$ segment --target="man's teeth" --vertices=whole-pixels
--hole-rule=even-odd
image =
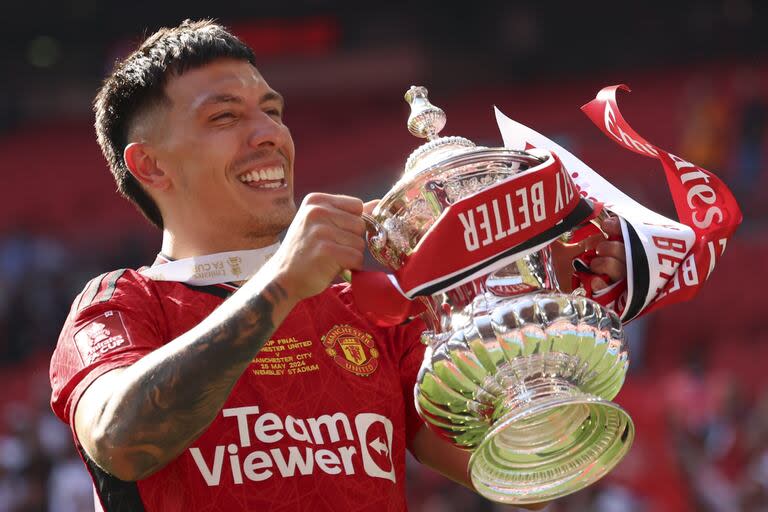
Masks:
[[[270,183],[265,183],[259,186],[266,188],[276,188],[280,186],[285,177],[283,166],[275,167],[251,171],[242,175],[239,177],[240,181],[247,183],[255,181],[270,181]]]

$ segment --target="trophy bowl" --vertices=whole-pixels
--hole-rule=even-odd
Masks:
[[[578,292],[562,293],[551,263],[549,243],[537,243],[528,250],[486,266],[482,271],[433,293],[417,297],[427,306],[423,317],[429,329],[421,338],[428,345],[414,391],[417,410],[431,429],[456,446],[472,451],[468,470],[477,492],[494,501],[516,504],[535,503],[554,499],[584,488],[604,476],[627,454],[635,435],[631,417],[612,401],[622,386],[628,366],[628,348],[618,315]],[[412,110],[408,125],[411,133],[429,140],[410,155],[403,176],[382,199],[370,217],[369,248],[378,261],[394,270],[402,268],[432,234],[432,228],[451,205],[523,173],[533,174],[560,162],[551,153],[539,150],[522,151],[479,147],[463,137],[439,137],[446,115],[428,101],[424,87],[413,87],[405,94]],[[559,232],[565,237],[573,226],[560,221]]]

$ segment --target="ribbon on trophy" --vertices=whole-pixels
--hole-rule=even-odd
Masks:
[[[582,110],[607,136],[626,149],[647,157],[659,160],[665,173],[679,220],[675,221],[642,206],[612,185],[575,156],[549,139],[529,128],[510,119],[496,109],[497,121],[506,147],[520,149],[531,146],[548,149],[559,156],[564,166],[580,189],[580,195],[604,202],[605,208],[620,216],[626,253],[628,277],[624,294],[607,306],[615,308],[624,323],[664,305],[688,300],[694,296],[711,273],[742,218],[741,212],[732,194],[725,184],[712,173],[652,144],[633,130],[620,113],[616,98],[617,90],[631,91],[623,84],[603,88],[592,101],[583,106]]]
[[[352,272],[352,292],[358,308],[379,325],[391,325],[399,323],[420,311],[420,303],[412,299],[449,290],[543,248],[562,234],[590,220],[597,212],[591,201],[580,196],[575,185],[555,154],[542,164],[515,175],[457,201],[445,209],[419,242],[400,268],[392,275],[376,272]]]

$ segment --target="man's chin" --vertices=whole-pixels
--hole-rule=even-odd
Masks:
[[[254,217],[249,234],[251,238],[276,237],[288,229],[294,217],[296,212],[295,208],[285,207],[271,211],[269,215],[264,216]]]

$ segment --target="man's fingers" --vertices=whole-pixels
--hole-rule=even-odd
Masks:
[[[366,245],[365,239],[363,237],[348,231],[337,229],[332,235],[335,241],[340,245],[346,246],[362,252],[364,252]]]
[[[307,212],[307,218],[314,222],[329,222],[342,229],[362,236],[366,228],[365,222],[362,218],[364,205],[361,199],[349,196],[318,193],[307,194],[303,202],[302,209]]]
[[[366,226],[365,222],[361,216],[342,211],[337,211],[330,217],[330,221],[336,226],[342,230],[362,237],[366,230]]]
[[[369,214],[371,214],[380,201],[380,199],[375,199],[364,203],[363,209],[364,213]]]
[[[618,237],[622,235],[621,225],[619,219],[616,217],[610,217],[601,222],[601,226],[604,231],[610,236],[614,237]]]
[[[612,257],[603,257],[600,256],[593,258],[590,264],[590,269],[593,273],[600,274],[606,274],[610,279],[612,283],[619,281],[626,276],[626,266],[624,262]]]
[[[356,249],[345,245],[337,245],[335,248],[336,260],[339,265],[341,270],[351,269],[352,270],[361,270],[363,266],[364,258],[362,251]]]
[[[352,196],[317,193],[311,193],[306,196],[304,200],[304,204],[311,205],[329,205],[354,215],[360,216],[363,212],[363,203],[361,199]]]
[[[309,205],[304,207],[308,221],[313,225],[320,226],[334,226],[340,229],[357,235],[362,236],[365,231],[365,222],[360,215],[356,215],[336,208],[329,204],[322,204],[318,205]]]
[[[620,222],[617,217],[609,217],[601,222],[601,228],[609,237],[616,238],[621,238],[622,234]],[[605,236],[601,233],[590,236],[583,240],[578,244],[582,251],[584,251],[596,248],[600,243],[606,241]]]
[[[617,259],[622,262],[626,261],[625,247],[622,242],[614,241],[608,241],[604,240],[597,244],[596,249],[597,256],[606,257],[612,257]]]
[[[624,243],[619,241],[606,240],[601,236],[588,238],[588,244],[595,248],[596,254],[590,264],[590,270],[596,274],[603,274],[609,278],[609,283],[599,276],[592,277],[590,283],[592,290],[596,292],[605,289],[611,284],[626,278],[626,259]],[[612,238],[621,237],[621,227],[619,219],[615,217],[611,217],[601,222],[602,229]]]
[[[605,288],[607,288],[608,284],[602,278],[598,277],[593,277],[590,282],[591,287],[593,292],[596,292],[601,290]]]
[[[590,250],[595,249],[597,245],[606,240],[602,233],[598,233],[593,235],[586,238],[578,243],[579,251],[582,252]]]

